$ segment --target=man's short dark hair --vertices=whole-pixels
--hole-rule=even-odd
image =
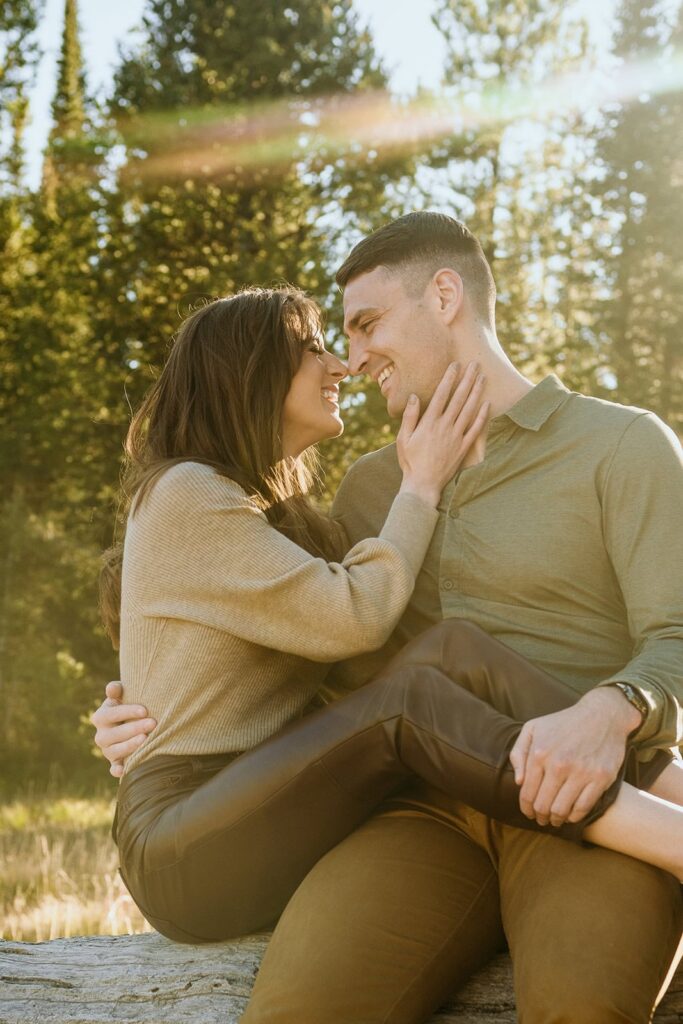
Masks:
[[[353,249],[337,272],[336,281],[342,289],[353,279],[380,266],[399,271],[410,269],[409,283],[405,284],[408,291],[422,293],[432,275],[442,267],[450,267],[462,277],[469,298],[478,315],[488,321],[493,321],[496,292],[493,276],[479,241],[463,223],[449,216],[433,212],[418,212],[405,215],[380,228],[360,241]]]

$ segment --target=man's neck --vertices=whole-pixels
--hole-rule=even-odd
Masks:
[[[516,369],[500,345],[496,337],[492,335],[485,344],[481,345],[477,354],[482,372],[487,378],[483,397],[491,403],[490,420],[507,412],[533,388],[534,384]],[[463,463],[463,468],[477,464],[484,460],[486,449],[486,433],[482,433],[476,441]]]
[[[490,419],[506,413],[532,389],[535,385],[511,365],[499,372],[483,370],[487,377],[487,385],[485,391],[485,397],[491,404]]]
[[[491,404],[490,418],[505,414],[535,386],[513,364],[502,347],[493,328],[478,323],[469,336],[465,335],[465,346],[462,345],[462,336],[458,347],[461,360],[466,350],[464,358],[478,361],[482,372],[486,377],[484,396]]]

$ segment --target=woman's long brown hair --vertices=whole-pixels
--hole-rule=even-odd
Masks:
[[[164,368],[132,419],[125,443],[126,463],[122,486],[122,510],[132,515],[166,468],[183,461],[202,462],[238,483],[255,499],[273,526],[310,552],[333,561],[343,556],[345,541],[341,527],[315,509],[306,495],[316,476],[315,455],[310,451],[297,458],[284,458],[280,439],[284,400],[309,342],[321,332],[321,310],[299,289],[284,287],[276,289],[248,289],[228,298],[216,299],[191,313],[180,328]],[[123,543],[117,543],[104,554],[100,579],[100,608],[105,628],[114,645],[118,646]]]

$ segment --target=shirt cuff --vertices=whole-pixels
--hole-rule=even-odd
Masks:
[[[646,683],[638,677],[629,677],[628,672],[621,672],[599,683],[601,687],[614,685],[619,682],[629,684],[640,692],[648,706],[648,712],[641,726],[635,735],[635,742],[638,746],[649,740],[653,739],[660,732],[662,720],[667,702],[661,690],[651,683]]]

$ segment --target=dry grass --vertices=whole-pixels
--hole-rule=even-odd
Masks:
[[[0,888],[3,939],[39,941],[76,935],[137,933],[151,930],[128,894],[118,873],[118,854],[109,832],[115,803],[108,798],[30,798],[0,805],[0,862],[3,866]]]

